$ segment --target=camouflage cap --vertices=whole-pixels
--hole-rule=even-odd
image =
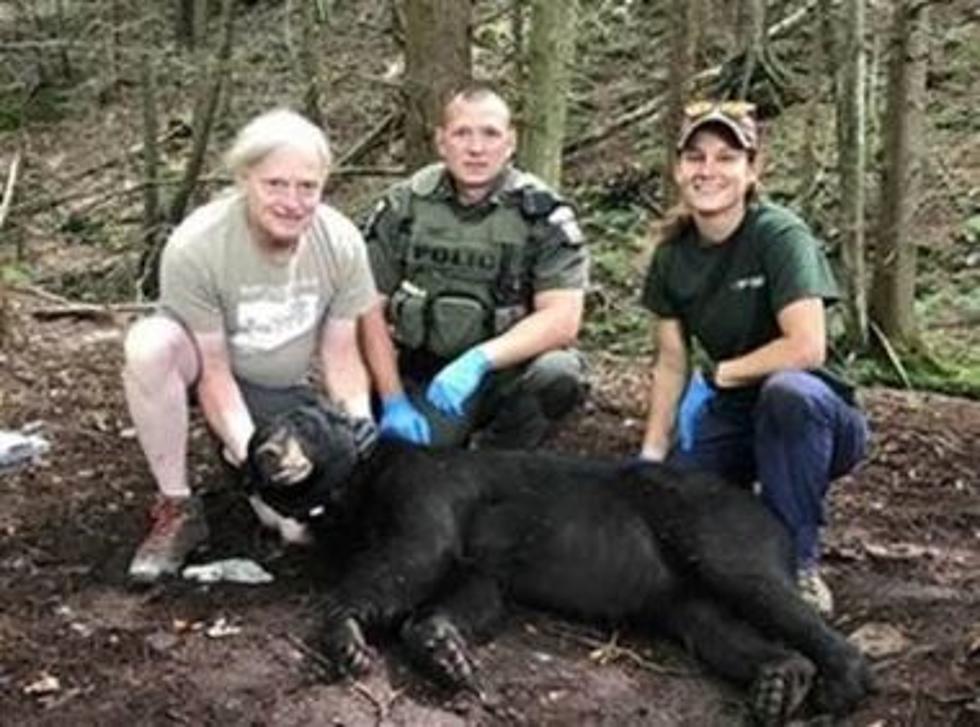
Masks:
[[[678,150],[685,148],[695,133],[709,124],[720,125],[728,129],[741,148],[750,151],[756,150],[758,143],[758,129],[754,118],[755,106],[749,102],[739,101],[715,102],[706,101],[691,104],[685,108],[683,122],[676,146]]]

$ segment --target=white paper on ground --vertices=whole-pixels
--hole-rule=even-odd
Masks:
[[[182,570],[182,575],[185,579],[192,580],[202,583],[227,582],[250,584],[260,584],[272,582],[275,578],[259,564],[249,559],[243,558],[229,558],[208,563],[187,566]]]
[[[0,473],[14,469],[20,466],[32,463],[50,449],[50,443],[43,437],[36,434],[26,434],[21,432],[5,430],[0,430]]]

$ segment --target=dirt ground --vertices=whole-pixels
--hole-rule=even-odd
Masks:
[[[314,643],[318,601],[329,568],[307,551],[285,550],[258,529],[241,497],[222,479],[202,425],[194,424],[192,465],[194,481],[203,491],[213,532],[210,546],[196,561],[233,556],[253,557],[276,576],[269,585],[194,584],[180,579],[140,590],[125,583],[126,564],[145,527],[145,513],[154,491],[124,407],[119,379],[122,319],[40,318],[33,314],[51,304],[39,296],[17,295],[8,314],[8,335],[0,359],[0,430],[41,422],[52,449],[40,464],[0,477],[0,722],[11,725],[498,725],[739,725],[743,715],[740,694],[705,674],[676,648],[632,633],[616,635],[615,647],[598,652],[615,634],[535,613],[519,613],[495,641],[476,650],[482,674],[494,698],[488,706],[441,692],[414,675],[394,648],[367,679],[329,683],[310,643]],[[825,567],[838,602],[837,627],[846,633],[870,633],[878,691],[844,724],[881,727],[903,725],[980,726],[980,402],[877,388],[864,392],[876,436],[868,464],[835,487]],[[639,437],[645,363],[595,357],[594,385],[589,401],[549,446],[565,450],[616,455],[634,451]]]

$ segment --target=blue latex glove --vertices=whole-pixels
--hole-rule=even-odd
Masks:
[[[384,438],[395,438],[418,444],[426,445],[431,442],[431,433],[429,423],[404,394],[396,394],[382,399],[382,414],[379,427],[380,436]]]
[[[705,408],[710,400],[717,394],[717,389],[707,382],[700,372],[695,370],[692,374],[679,407],[677,418],[678,437],[680,450],[684,452],[690,451],[693,447],[697,425]]]
[[[426,396],[430,403],[445,414],[459,417],[463,416],[463,406],[477,389],[490,368],[490,361],[481,348],[477,347],[469,350],[445,366],[436,376],[427,389]]]

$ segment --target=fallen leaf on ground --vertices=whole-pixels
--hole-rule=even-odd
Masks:
[[[864,547],[867,553],[873,557],[888,560],[912,560],[925,557],[933,557],[935,554],[935,549],[922,545],[911,543],[893,543],[889,544],[865,543]]]
[[[56,676],[43,672],[37,680],[26,686],[23,690],[25,694],[33,694],[38,695],[49,694],[57,692],[61,689],[60,681]]]
[[[219,617],[214,623],[205,630],[205,634],[210,638],[217,639],[240,634],[242,630],[241,627],[231,624],[223,617]]]
[[[886,623],[866,623],[849,635],[848,640],[856,646],[865,654],[873,659],[879,659],[906,651],[910,643],[909,639],[894,626]]]

